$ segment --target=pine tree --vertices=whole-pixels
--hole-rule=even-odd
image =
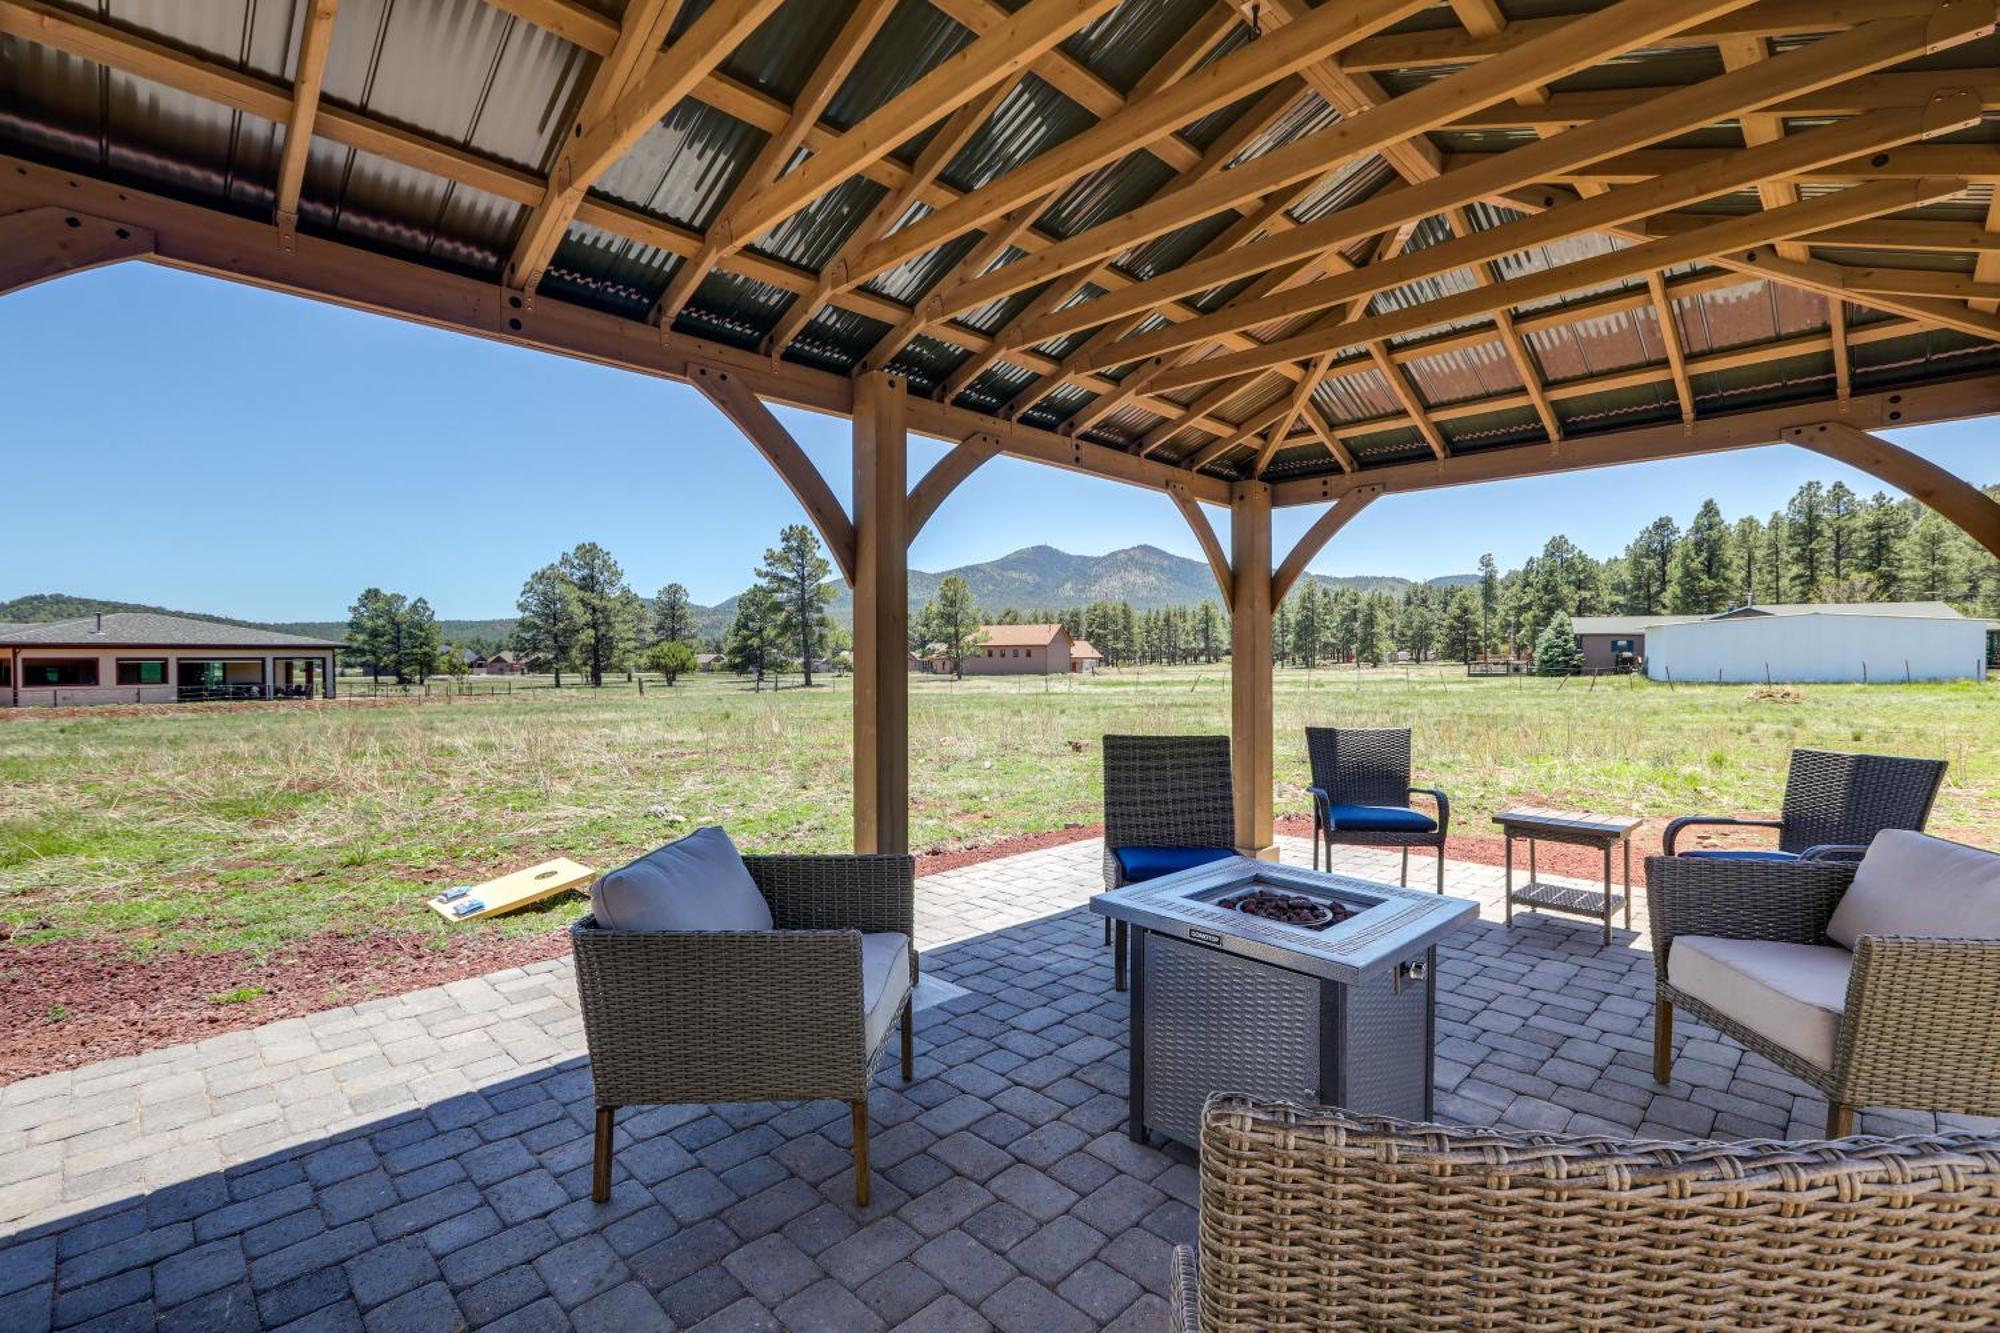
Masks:
[[[1740,606],[1754,602],[1762,568],[1764,536],[1762,523],[1753,515],[1746,515],[1735,524],[1731,543],[1735,560],[1730,604]]]
[[[515,647],[524,655],[544,655],[551,661],[556,688],[562,687],[562,670],[573,665],[581,633],[581,616],[574,588],[556,563],[542,567],[529,576],[517,601],[519,616],[514,633]]]
[[[964,577],[954,574],[943,578],[936,596],[925,605],[918,617],[927,646],[934,645],[936,650],[950,660],[954,678],[962,678],[962,659],[973,654],[983,638],[980,610]]]
[[[434,614],[426,598],[418,597],[404,608],[399,638],[400,652],[397,670],[399,680],[413,673],[421,684],[436,670],[443,644]]]
[[[1954,527],[1937,512],[1926,509],[1917,519],[1904,541],[1903,562],[1909,582],[1909,591],[1922,600],[1940,600],[1953,596],[1957,586],[1959,553],[1953,540]]]
[[[1903,551],[1912,519],[1909,506],[1879,490],[1865,502],[1857,519],[1858,535],[1854,561],[1859,571],[1871,579],[1877,597],[1887,600],[1898,600],[1904,591]]]
[[[1479,573],[1478,595],[1479,603],[1479,647],[1482,654],[1492,650],[1500,607],[1500,577],[1493,557],[1489,552],[1481,555],[1478,563]]]
[[[578,623],[576,649],[581,667],[593,687],[601,687],[605,673],[626,658],[632,634],[632,613],[622,570],[607,550],[594,542],[583,542],[561,557],[556,568],[573,589]]]
[[[1357,667],[1363,663],[1378,667],[1386,654],[1383,640],[1383,609],[1380,598],[1374,593],[1360,599],[1357,613],[1355,649]]]
[[[1620,562],[1621,612],[1633,615],[1648,615],[1661,611],[1665,606],[1673,553],[1680,536],[1679,528],[1670,516],[1662,516],[1649,523],[1627,547]]]
[[[1714,499],[1705,500],[1673,553],[1671,564],[1666,609],[1677,615],[1707,614],[1727,609],[1731,566],[1730,532]]]
[[[732,670],[753,675],[753,688],[760,690],[767,674],[774,674],[784,666],[784,644],[788,642],[784,610],[770,591],[762,585],[754,585],[739,596],[735,615],[725,637],[725,657]]]
[[[1196,609],[1193,628],[1196,644],[1204,662],[1210,664],[1216,663],[1219,655],[1220,619],[1213,602],[1204,599]]]
[[[1836,584],[1844,581],[1852,570],[1855,552],[1858,503],[1854,494],[1844,481],[1835,481],[1825,492],[1824,515],[1827,538],[1826,545],[1829,575]]]
[[[1478,602],[1476,594],[1462,588],[1447,600],[1440,625],[1440,653],[1469,664],[1479,653]]]
[[[826,607],[836,593],[830,581],[831,567],[812,528],[799,523],[782,528],[777,547],[767,549],[756,574],[781,610],[784,630],[798,651],[805,686],[811,687],[814,655],[821,651],[827,623]]]
[[[655,643],[678,642],[688,643],[693,640],[695,632],[691,603],[687,589],[677,582],[662,587],[655,596],[653,603],[653,639]]]
[[[1804,483],[1793,496],[1786,509],[1790,569],[1789,587],[1793,600],[1803,602],[1815,600],[1821,582],[1827,572],[1828,538],[1825,487],[1817,480]]]
[[[1563,616],[1549,621],[1536,640],[1534,648],[1534,669],[1538,676],[1560,676],[1577,674],[1584,666],[1583,654],[1570,617]]]
[[[350,607],[346,642],[367,663],[372,678],[378,683],[385,667],[394,673],[397,623],[402,611],[402,595],[385,593],[381,588],[371,587],[364,590]]]
[[[1786,515],[1781,511],[1774,511],[1766,522],[1764,532],[1765,538],[1762,583],[1754,600],[1769,603],[1784,602],[1790,581],[1790,535]]]

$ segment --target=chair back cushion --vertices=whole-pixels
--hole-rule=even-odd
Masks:
[[[1237,853],[1230,847],[1142,847],[1117,848],[1113,850],[1125,882],[1138,883],[1234,857]]]
[[[1313,785],[1328,793],[1329,804],[1361,806],[1408,806],[1411,781],[1411,734],[1409,728],[1382,728],[1376,729],[1307,727],[1306,734]]]
[[[1904,757],[1794,749],[1789,765],[1780,836],[1781,849],[1796,853],[1821,845],[1867,846],[1883,829],[1923,830],[1946,768],[1945,761]]]
[[[593,916],[603,928],[628,931],[768,931],[775,928],[771,910],[725,830],[710,825],[600,877],[591,890]]]
[[[1236,843],[1229,736],[1196,736],[1106,735],[1103,742],[1106,846],[1111,849],[1142,846],[1175,847],[1230,847]]]
[[[1890,830],[1876,836],[1828,923],[1827,936],[1851,950],[1862,936],[1902,936],[2000,940],[2000,855],[1914,832]]]

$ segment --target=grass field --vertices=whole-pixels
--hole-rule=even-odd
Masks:
[[[673,689],[518,689],[512,696],[451,702],[177,709],[21,716],[0,722],[0,912],[17,944],[68,938],[114,943],[130,951],[274,950],[316,932],[403,929],[443,941],[449,930],[421,905],[426,893],[562,853],[605,867],[704,823],[723,823],[746,849],[837,850],[849,843],[849,685],[753,694],[739,681],[706,676]],[[1773,809],[1793,744],[1947,757],[1952,765],[1933,828],[1989,843],[2000,840],[2000,692],[1990,686],[1803,687],[1798,702],[1758,699],[1748,687],[1678,687],[1617,680],[1468,679],[1452,668],[1278,673],[1278,811],[1302,811],[1305,723],[1413,724],[1420,777],[1452,792],[1455,831],[1487,832],[1492,811],[1531,798],[1649,816]],[[1108,673],[1094,680],[912,680],[912,839],[917,850],[952,849],[1099,819],[1099,736],[1114,731],[1223,731],[1228,720],[1226,668]],[[526,933],[550,929],[544,912],[488,928]]]

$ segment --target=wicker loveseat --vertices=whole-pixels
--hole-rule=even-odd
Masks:
[[[2000,857],[1906,831],[1882,833],[1861,864],[1827,860],[1781,862],[1655,857],[1647,861],[1648,900],[1656,973],[1655,1080],[1671,1078],[1674,1011],[1683,1010],[1758,1053],[1826,1096],[1829,1137],[1849,1133],[1855,1108],[1879,1106],[1975,1115],[2000,1115]]]
[[[1179,1333],[1285,1333],[1334,1329],[1913,1328],[1985,1325],[2000,1308],[2000,1136],[1961,1134],[1822,1142],[1658,1143],[1421,1125],[1219,1094],[1206,1107],[1201,1144],[1199,1248],[1174,1251],[1171,1327]]]
[[[1948,764],[1941,760],[1800,749],[1791,754],[1780,819],[1774,820],[1692,815],[1672,820],[1663,832],[1663,851],[1669,856],[1738,860],[1855,859],[1877,834],[1885,829],[1924,830]],[[1779,846],[1771,849],[1679,849],[1681,834],[1694,827],[1760,827],[1778,830]]]
[[[914,944],[914,858],[906,855],[749,856],[742,860],[770,908],[774,930],[678,931],[607,930],[588,915],[572,927],[571,938],[597,1105],[593,1196],[602,1203],[609,1195],[615,1111],[633,1105],[839,1099],[852,1107],[855,1201],[865,1207],[869,1199],[867,1098],[871,1071],[900,1019],[903,1080],[913,1076],[913,1026],[910,999],[919,964]],[[883,943],[897,944],[895,957],[883,955]]]

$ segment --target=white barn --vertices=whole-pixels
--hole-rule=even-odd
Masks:
[[[1651,679],[1690,682],[1885,682],[1984,679],[1987,660],[1987,622],[1965,617],[1942,602],[1795,604],[1748,606],[1699,620],[1648,626],[1646,668]]]

